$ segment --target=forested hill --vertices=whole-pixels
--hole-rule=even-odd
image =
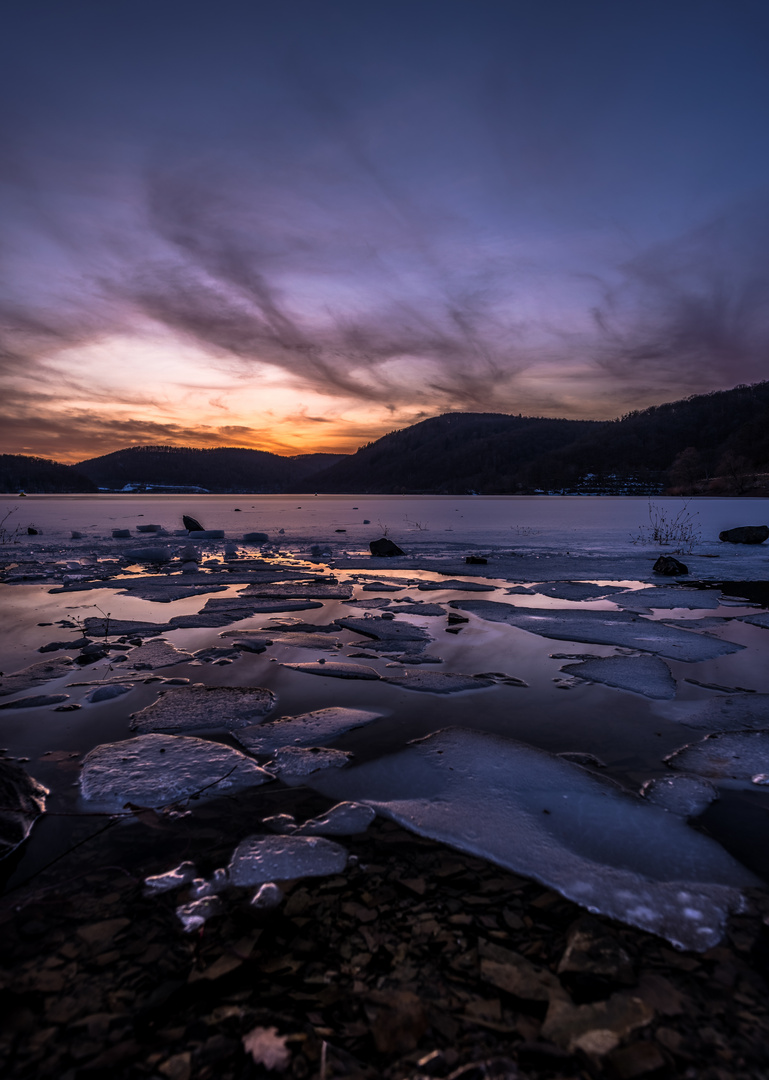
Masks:
[[[104,488],[114,490],[203,490],[215,493],[272,493],[307,492],[464,494],[593,493],[769,495],[769,381],[651,407],[608,422],[538,418],[489,413],[449,413],[391,433],[349,455],[313,454],[284,457],[264,451],[232,448],[201,449],[155,446],[125,449],[69,467],[38,458],[0,455],[0,492],[78,492]]]
[[[285,457],[264,451],[236,448],[201,449],[161,446],[144,446],[125,449],[78,463],[76,468],[101,488],[122,489],[127,485],[175,488],[200,488],[212,492],[278,493],[301,489],[304,478],[341,459],[341,455],[313,454]]]
[[[450,494],[464,494],[470,491],[501,493],[518,490],[521,471],[543,457],[568,448],[594,428],[604,426],[595,422],[519,417],[502,414],[452,413],[426,420],[405,429],[388,434],[314,477],[314,490],[326,492],[406,492]]]
[[[545,492],[588,493],[766,494],[769,465],[769,381],[694,397],[637,411],[610,422],[566,421],[492,414],[447,414],[387,435],[312,478],[315,490],[329,492],[425,492],[455,494],[476,491],[484,494]]]
[[[21,491],[28,493],[86,493],[97,491],[96,485],[76,469],[47,459],[21,455],[0,455],[0,493],[17,493]]]

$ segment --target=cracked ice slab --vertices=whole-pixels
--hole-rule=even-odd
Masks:
[[[299,747],[291,746],[282,748],[276,751],[274,759],[269,762],[269,770],[285,783],[291,785],[295,783],[303,783],[306,777],[317,772],[331,768],[343,768],[347,766],[353,755],[344,751],[319,747]]]
[[[714,841],[687,826],[683,820],[569,762],[528,745],[478,732],[449,728],[379,760],[311,779],[310,785],[330,797],[362,801],[416,833],[446,843],[538,881],[584,907],[661,936],[686,949],[705,950],[720,940],[728,912],[741,906],[739,887],[758,884],[757,879]]]
[[[742,693],[726,697],[719,697],[708,700],[676,703],[667,709],[661,710],[665,716],[688,727],[715,732],[749,730],[758,730],[769,728],[769,694]]]
[[[667,665],[656,656],[647,655],[635,657],[619,656],[589,660],[579,663],[564,665],[561,670],[578,678],[634,692],[654,699],[670,699],[676,696],[676,684]]]
[[[169,666],[186,662],[192,659],[192,654],[179,649],[164,639],[158,638],[149,640],[131,651],[128,657],[127,667],[138,669],[142,668],[151,669]]]
[[[352,585],[312,581],[290,584],[280,584],[264,585],[260,583],[251,584],[239,594],[243,597],[255,597],[267,599],[333,599],[348,600],[352,595]]]
[[[238,730],[234,736],[250,753],[267,754],[287,746],[303,746],[324,745],[350,730],[363,726],[385,715],[381,712],[341,707],[329,707],[290,717],[281,718],[270,722]]]
[[[128,800],[144,807],[159,807],[185,799],[196,793],[202,799],[210,799],[245,790],[272,781],[273,776],[239,751],[222,744],[192,737],[157,734],[146,734],[129,740],[97,746],[84,759],[80,779],[80,787],[83,798],[121,809]]]
[[[698,816],[713,802],[719,798],[716,788],[707,781],[698,777],[681,775],[654,779],[644,784],[641,794],[649,801],[672,813],[685,817],[694,817]]]
[[[73,658],[65,656],[54,659],[39,662],[0,678],[0,697],[5,696],[36,687],[65,676],[73,672]]]
[[[271,690],[257,687],[207,686],[195,685],[161,692],[157,699],[132,717],[131,728],[139,731],[180,732],[194,730],[229,730],[250,725],[273,710],[277,700]]]
[[[406,671],[402,675],[384,676],[381,681],[409,690],[439,694],[448,694],[488,688],[495,684],[495,680],[481,675],[469,675],[457,673],[448,673],[432,671]]]
[[[354,680],[367,680],[371,681],[380,679],[379,673],[372,668],[362,665],[334,661],[295,663],[285,663],[280,666],[300,672],[335,678]]]
[[[752,787],[754,784],[764,786],[767,782],[766,778],[769,773],[769,731],[740,731],[709,734],[700,742],[686,745],[664,759],[668,765],[675,770],[693,773],[698,776],[708,778],[717,784],[725,782],[727,786]]]
[[[652,586],[648,588],[626,592],[612,598],[620,607],[630,610],[643,610],[673,608],[700,609],[715,609],[719,607],[719,594],[717,590],[707,589],[702,590]]]
[[[231,882],[237,886],[251,886],[274,881],[286,881],[297,878],[326,876],[340,873],[347,865],[348,853],[340,844],[319,837],[269,836],[253,836],[244,841],[236,848],[228,868]]]
[[[509,593],[535,593],[553,598],[574,601],[581,601],[597,599],[616,593],[625,591],[622,586],[581,582],[564,581],[560,582],[541,583],[532,588],[526,589],[518,588],[505,590]]]
[[[626,611],[566,610],[553,611],[542,609],[518,607],[501,602],[483,600],[451,601],[451,607],[468,612],[488,621],[505,623],[550,639],[628,647],[686,662],[696,662],[711,659],[741,650],[745,646],[693,633],[643,618]]]

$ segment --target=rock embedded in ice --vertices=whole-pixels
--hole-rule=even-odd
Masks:
[[[17,763],[0,756],[0,859],[5,857],[22,843],[29,834],[35,821],[45,812],[45,797],[49,794],[49,790],[32,777]]]
[[[240,843],[234,853],[228,868],[232,884],[239,886],[251,886],[271,882],[287,881],[297,878],[326,876],[342,872],[348,863],[348,851],[338,844],[320,837],[270,836],[253,836]]]
[[[97,746],[84,758],[80,781],[81,792],[84,799],[122,808],[128,800],[143,807],[159,807],[183,800],[195,795],[202,799],[211,799],[241,791],[272,781],[274,777],[240,752],[222,744],[191,737],[156,734],[146,734],[124,741]]]
[[[688,818],[700,816],[711,802],[719,799],[718,792],[714,786],[700,777],[680,776],[657,778],[644,783],[641,793],[646,799],[668,811]]]
[[[550,639],[623,646],[686,662],[699,662],[742,650],[744,646],[678,629],[625,611],[573,610],[555,610],[518,607],[501,602],[483,600],[451,601],[452,608],[470,612],[485,620],[507,624]]]
[[[297,835],[357,835],[366,831],[376,815],[372,807],[363,803],[345,801],[336,805],[323,814],[307,821],[293,831]]]
[[[719,593],[715,590],[651,586],[647,588],[625,592],[612,598],[621,608],[628,610],[673,609],[675,608],[696,609],[715,609],[719,607]]]
[[[144,881],[144,895],[149,896],[161,894],[191,883],[196,877],[197,871],[194,863],[186,860],[173,869],[163,874],[147,877]]]
[[[751,786],[755,775],[769,771],[769,731],[740,731],[734,732],[714,733],[705,737],[702,741],[684,746],[664,759],[668,765],[675,770],[688,772],[720,782],[741,781],[740,786]]]
[[[619,656],[588,660],[578,663],[564,665],[561,670],[578,678],[634,692],[655,699],[671,699],[675,697],[676,684],[667,665],[659,657],[646,655],[633,657]]]
[[[303,746],[324,745],[348,731],[365,725],[381,717],[384,713],[374,711],[341,707],[329,707],[290,717],[285,717],[255,726],[238,730],[234,735],[246,749],[255,754],[267,754],[286,746]]]
[[[495,680],[481,676],[431,671],[408,671],[400,675],[383,677],[383,681],[407,690],[438,694],[447,694],[484,689],[495,685]]]
[[[348,765],[353,755],[347,752],[321,747],[284,747],[276,751],[274,758],[268,764],[269,771],[285,783],[290,784],[296,781],[302,781],[310,775],[329,768],[342,768]]]
[[[365,802],[411,831],[449,844],[552,887],[582,906],[664,937],[682,947],[705,951],[721,938],[727,914],[741,903],[739,887],[757,884],[757,879],[714,841],[690,828],[683,820],[558,757],[522,743],[474,731],[446,729],[393,754],[343,771],[332,771],[312,778],[309,785],[328,796]]]
[[[86,699],[89,703],[96,704],[102,702],[116,699],[130,692],[133,688],[133,684],[113,683],[109,685],[99,686],[92,689],[87,695]]]
[[[323,662],[294,663],[284,663],[282,667],[305,673],[335,678],[355,680],[379,680],[380,676],[378,672],[367,666],[334,661]]]
[[[12,701],[0,704],[0,710],[8,710],[45,707],[58,704],[68,699],[69,695],[65,693],[57,694],[45,694],[37,695],[16,699]]]
[[[143,732],[156,731],[167,732],[231,730],[249,725],[269,714],[275,707],[277,699],[271,690],[259,687],[244,687],[192,685],[162,692],[156,700],[132,717],[131,729]]]
[[[72,673],[74,660],[69,655],[50,660],[42,661],[8,675],[0,677],[0,697],[23,691],[63,677]]]

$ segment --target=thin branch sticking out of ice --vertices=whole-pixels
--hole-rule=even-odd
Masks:
[[[684,948],[705,950],[720,940],[727,913],[741,904],[739,886],[756,884],[758,880],[712,840],[690,829],[682,820],[553,755],[521,743],[472,731],[447,729],[387,757],[341,772],[325,773],[310,783],[326,795],[363,801],[418,834],[440,840],[542,882],[585,907],[662,936]]]
[[[119,809],[129,801],[144,807],[161,807],[196,795],[208,799],[245,790],[272,781],[274,777],[240,752],[230,747],[196,738],[158,734],[146,734],[125,741],[97,746],[84,759],[80,782],[82,797]]]

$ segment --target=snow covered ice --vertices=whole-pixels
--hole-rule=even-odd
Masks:
[[[245,790],[272,781],[274,777],[243,754],[230,747],[196,738],[158,734],[146,734],[124,741],[97,746],[84,758],[80,781],[81,792],[84,799],[121,808],[129,801],[144,807],[160,807],[185,799],[194,794],[206,799]]]
[[[335,842],[319,837],[269,836],[253,836],[240,843],[233,854],[229,867],[230,881],[237,886],[251,886],[276,881],[287,881],[297,878],[326,876],[342,872],[347,865],[348,855],[347,850]]]
[[[756,885],[757,879],[713,841],[689,828],[683,820],[562,759],[522,743],[472,731],[444,730],[380,760],[314,778],[310,785],[329,796],[362,801],[416,833],[453,845],[550,886],[580,905],[664,937],[683,948],[705,950],[720,941],[728,912],[740,906],[739,886]]]
[[[321,746],[348,731],[367,724],[381,717],[384,713],[375,711],[340,707],[329,707],[290,717],[284,717],[252,727],[240,728],[234,736],[249,751],[256,754],[268,754],[286,746]]]
[[[618,656],[612,657],[586,660],[580,663],[564,665],[561,670],[578,678],[632,691],[656,699],[670,699],[675,696],[676,685],[668,667],[662,660],[655,656],[641,656],[635,657]]]

